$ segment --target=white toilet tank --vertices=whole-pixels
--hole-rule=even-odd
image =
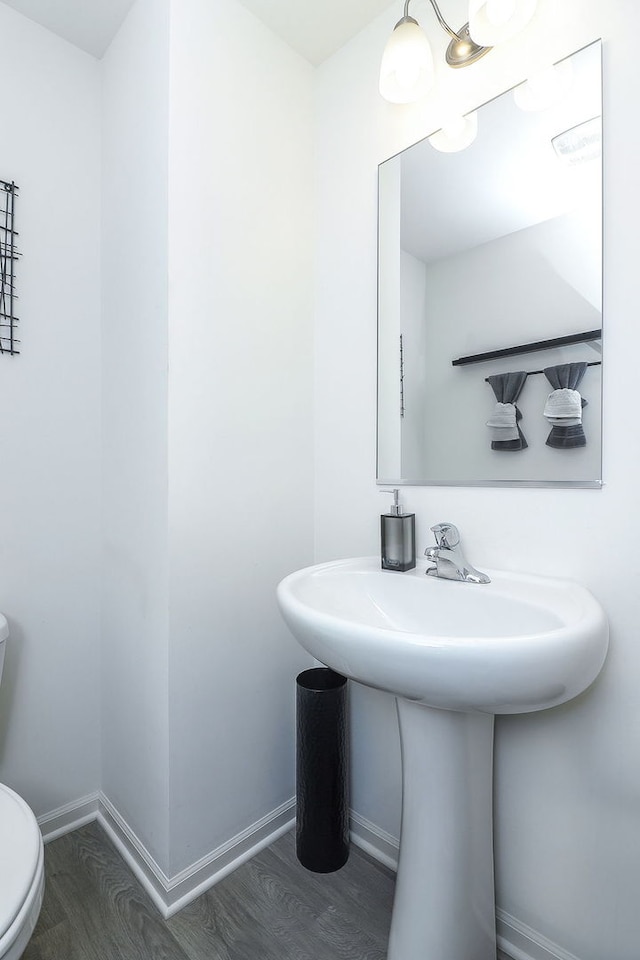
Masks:
[[[6,618],[0,613],[0,681],[2,676],[2,672],[5,653],[6,641],[9,635],[9,630]]]

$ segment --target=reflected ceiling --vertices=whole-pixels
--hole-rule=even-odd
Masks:
[[[442,258],[563,214],[573,206],[575,189],[600,190],[599,181],[592,185],[587,178],[601,176],[597,164],[570,168],[556,153],[551,142],[555,135],[574,126],[577,117],[582,120],[599,115],[601,107],[600,77],[588,57],[572,57],[574,72],[568,95],[552,108],[536,113],[520,110],[511,93],[481,108],[477,138],[471,146],[456,154],[437,152],[426,139],[402,154],[403,203],[402,208],[402,248],[424,262]],[[429,183],[446,183],[447,190],[430,190]],[[482,170],[482,191],[478,190],[476,170]],[[452,196],[456,197],[455,210],[449,201]],[[438,225],[437,231],[428,228],[433,223]]]

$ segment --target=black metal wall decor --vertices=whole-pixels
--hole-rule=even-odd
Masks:
[[[15,183],[0,180],[0,354],[19,355],[18,345],[20,341],[16,339],[16,333],[18,321],[15,311],[17,296],[15,288],[15,265],[20,256],[16,246],[17,233],[15,229],[15,204],[18,188]]]

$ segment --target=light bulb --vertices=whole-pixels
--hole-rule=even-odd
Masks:
[[[448,153],[457,152],[467,148],[476,139],[478,128],[478,120],[477,111],[465,116],[450,116],[444,123],[441,129],[428,138],[431,145],[439,151]]]
[[[532,18],[536,8],[537,0],[469,0],[469,32],[473,40],[478,44],[485,46],[493,46],[509,39],[522,30]]]
[[[519,108],[527,112],[533,112],[545,110],[561,100],[568,92],[571,86],[573,78],[572,62],[568,59],[540,71],[514,89],[514,100]]]
[[[397,24],[386,45],[383,55],[380,74],[380,93],[387,100],[393,103],[411,103],[426,95],[432,87],[434,80],[434,69],[432,51],[426,35],[414,19],[407,17]]]
[[[487,18],[494,27],[504,27],[513,16],[516,10],[516,0],[487,0],[486,7],[486,12]]]

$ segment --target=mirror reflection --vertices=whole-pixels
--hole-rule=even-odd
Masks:
[[[599,486],[601,481],[602,263],[601,45],[598,41],[479,109],[477,139],[461,152],[444,152],[426,138],[379,166],[378,461],[378,482],[460,485],[533,484]]]

